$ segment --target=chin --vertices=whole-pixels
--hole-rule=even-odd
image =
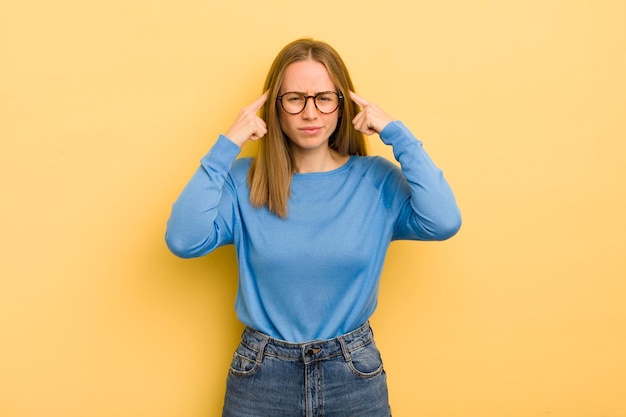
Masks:
[[[300,149],[307,150],[313,150],[318,149],[322,147],[328,147],[329,144],[328,139],[314,138],[304,138],[296,141],[292,141],[292,145]]]

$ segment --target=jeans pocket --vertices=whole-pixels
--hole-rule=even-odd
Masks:
[[[372,378],[382,373],[384,369],[381,355],[374,342],[372,342],[362,347],[350,352],[350,359],[348,362],[348,366],[353,373],[359,377],[364,378]]]
[[[241,342],[234,354],[231,363],[229,371],[232,375],[236,376],[245,377],[254,375],[259,369],[261,364],[258,352],[242,343]]]

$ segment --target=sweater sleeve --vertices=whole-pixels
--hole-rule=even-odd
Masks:
[[[236,194],[229,172],[236,158],[240,152],[240,147],[221,134],[217,141],[211,149],[201,160],[201,164],[173,205],[167,224],[165,239],[168,248],[176,255],[183,258],[199,257],[206,254],[218,247],[233,242],[232,231],[236,200]]]
[[[393,152],[396,159],[400,164],[402,173],[407,182],[410,195],[401,202],[394,232],[393,239],[438,240],[445,240],[456,234],[461,225],[461,215],[453,193],[441,170],[437,167],[423,148],[421,143],[402,122],[396,121],[388,124],[379,135],[384,143],[393,147]]]

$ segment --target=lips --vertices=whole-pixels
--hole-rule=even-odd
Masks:
[[[321,127],[315,126],[306,126],[308,127],[304,127],[297,129],[301,132],[306,135],[315,135],[321,131],[322,129]]]

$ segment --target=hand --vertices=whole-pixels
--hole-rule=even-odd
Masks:
[[[351,99],[363,109],[354,118],[352,122],[355,128],[359,131],[367,135],[370,135],[376,133],[380,133],[389,122],[393,121],[393,118],[380,109],[374,104],[370,103],[353,92],[350,92]]]
[[[269,92],[266,92],[251,104],[240,111],[238,116],[234,122],[225,134],[225,136],[241,147],[249,140],[257,140],[264,136],[267,132],[266,124],[257,114],[258,110],[261,108],[268,98]]]

